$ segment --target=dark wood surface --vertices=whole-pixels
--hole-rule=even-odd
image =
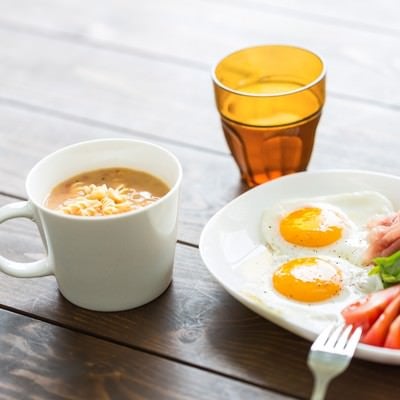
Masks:
[[[323,55],[328,66],[327,99],[309,170],[350,168],[399,174],[400,90],[400,4],[397,0],[350,2],[342,0],[334,2],[277,0],[224,0],[156,1],[0,0],[0,206],[26,197],[23,180],[32,166],[46,154],[63,146],[83,140],[108,137],[130,137],[150,140],[172,150],[183,163],[184,178],[173,284],[160,298],[138,309],[117,313],[95,313],[72,306],[58,293],[55,278],[19,279],[0,274],[0,399],[260,399],[309,398],[313,381],[305,361],[310,344],[249,311],[225,292],[206,270],[198,251],[199,236],[207,220],[225,204],[246,190],[224,141],[214,104],[210,74],[211,65],[226,53],[241,47],[262,43],[289,43],[310,48]],[[355,359],[347,371],[331,384],[327,399],[396,399],[400,398],[399,368]],[[0,225],[0,254],[18,260],[39,259],[45,253],[33,223],[15,219]]]

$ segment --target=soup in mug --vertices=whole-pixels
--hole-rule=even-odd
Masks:
[[[62,182],[55,187],[48,196],[45,202],[45,206],[49,208],[65,214],[79,216],[104,216],[118,214],[139,209],[153,203],[166,194],[169,190],[168,185],[159,178],[146,172],[127,168],[116,168],[101,169],[85,172],[70,178]]]

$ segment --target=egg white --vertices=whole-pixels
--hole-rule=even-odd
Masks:
[[[370,191],[357,192],[307,198],[286,200],[266,209],[263,214],[261,227],[263,239],[274,255],[284,255],[292,258],[323,255],[341,258],[357,265],[361,265],[364,254],[368,246],[367,238],[368,234],[367,225],[369,221],[391,214],[394,210],[390,201],[384,196],[379,193]],[[321,247],[304,247],[287,242],[280,234],[280,222],[282,218],[291,212],[306,207],[317,207],[322,209],[334,211],[340,218],[342,229],[342,237],[334,243]]]
[[[342,273],[342,289],[339,294],[327,300],[316,302],[302,302],[286,297],[278,292],[273,286],[272,277],[275,271],[284,263],[293,258],[286,255],[275,255],[267,247],[261,246],[236,268],[242,277],[243,283],[241,292],[247,299],[260,305],[278,317],[300,326],[304,326],[311,331],[320,332],[329,322],[335,322],[341,319],[341,310],[351,303],[368,293],[382,289],[382,283],[376,275],[368,276],[369,268],[356,266],[344,259],[335,257],[325,256],[318,257],[336,266]]]

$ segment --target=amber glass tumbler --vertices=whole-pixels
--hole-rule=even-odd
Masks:
[[[213,82],[217,107],[221,117],[223,130],[229,147],[241,173],[242,179],[251,187],[283,175],[305,170],[311,157],[315,134],[325,99],[325,67],[321,58],[313,52],[297,47],[285,45],[267,45],[243,49],[228,55],[219,62],[213,70]]]

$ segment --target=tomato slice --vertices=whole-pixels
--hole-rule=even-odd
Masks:
[[[384,347],[396,349],[400,349],[400,314],[392,323],[390,326],[389,331],[384,344]]]
[[[400,313],[400,293],[391,301],[384,311],[378,318],[366,334],[362,337],[361,342],[372,345],[377,346],[383,346],[385,342],[389,329],[392,323]]]
[[[362,327],[364,335],[368,331],[382,313],[393,299],[400,294],[400,285],[397,285],[377,292],[371,293],[365,297],[342,310],[342,314],[347,324],[351,324],[356,327],[358,326]]]

